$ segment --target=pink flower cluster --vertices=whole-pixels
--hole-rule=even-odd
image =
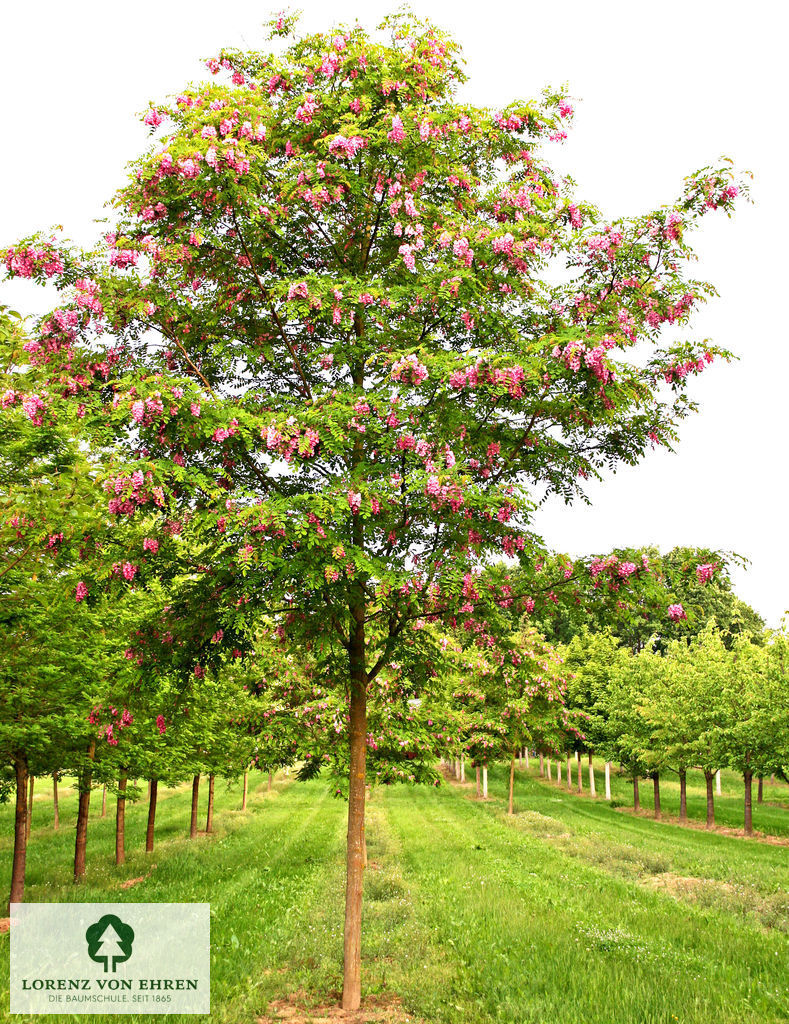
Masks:
[[[124,249],[112,248],[109,257],[109,264],[123,269],[127,267],[136,265],[140,256],[137,251]]]
[[[155,128],[159,126],[164,119],[162,113],[155,108],[150,108],[143,119],[143,122],[150,127]]]
[[[238,422],[234,417],[227,428],[217,428],[212,435],[213,439],[218,442],[222,442],[239,432],[238,431]]]
[[[700,584],[705,584],[711,580],[718,566],[718,562],[712,563],[701,564],[696,567],[696,573],[697,579]]]
[[[567,368],[574,372],[579,372],[583,363],[604,385],[613,379],[614,373],[605,361],[606,351],[615,344],[614,339],[606,338],[597,346],[589,350],[584,343],[574,340],[563,347],[557,345],[552,352],[553,357],[562,360]]]
[[[357,135],[350,137],[338,135],[329,144],[329,153],[334,154],[339,154],[349,159],[354,157],[359,151],[367,146],[369,140]]]
[[[406,135],[402,120],[399,115],[394,115],[392,119],[392,125],[391,130],[387,133],[387,137],[390,141],[398,144],[402,142],[406,139]]]
[[[671,604],[667,610],[667,614],[670,620],[674,622],[687,619],[687,615],[682,605],[683,604]]]
[[[156,719],[156,726],[161,736],[166,733],[166,724],[165,719],[163,715],[159,714]]]
[[[10,274],[28,279],[36,274],[42,274],[48,278],[63,273],[64,267],[62,256],[52,245],[46,244],[36,247],[23,248],[15,249],[11,247],[5,251],[5,263]]]
[[[475,388],[487,384],[504,386],[512,397],[519,398],[523,396],[522,383],[525,377],[525,372],[521,366],[517,366],[491,369],[478,363],[472,366],[453,371],[450,375],[449,380],[450,386],[458,390],[462,390],[466,388]]]
[[[261,430],[261,437],[265,442],[269,451],[275,451],[282,456],[287,462],[291,462],[295,454],[303,458],[310,458],[314,456],[320,439],[319,434],[311,428],[307,427],[302,430],[294,423],[289,422],[281,430],[274,423]]]
[[[144,400],[137,399],[131,403],[131,415],[135,423],[147,426],[159,419],[164,415],[164,407],[160,392],[156,392]]]
[[[99,738],[104,737],[109,745],[115,746],[119,743],[115,731],[116,727],[119,732],[133,723],[133,716],[129,710],[125,708],[120,712],[114,706],[109,706],[108,711],[114,720],[105,725],[100,725],[98,733]],[[88,722],[93,725],[99,724],[102,709],[102,705],[96,705],[88,715]]]
[[[132,515],[137,507],[142,506],[151,501],[160,508],[165,504],[162,487],[152,487],[153,475],[150,471],[144,474],[141,470],[136,470],[129,476],[122,476],[106,481],[105,490],[109,493],[115,495],[109,500],[108,511],[113,515]]]
[[[79,581],[76,586],[75,595],[75,600],[78,602],[82,601],[88,594],[88,587],[84,581]]]
[[[420,362],[418,357],[412,353],[407,356],[403,357],[392,365],[391,372],[392,379],[417,386],[427,379],[429,375],[426,366]]]
[[[714,357],[712,352],[706,351],[703,358],[693,359],[689,359],[681,363],[674,363],[664,371],[664,377],[667,383],[683,380],[688,374],[693,372],[697,373],[701,372],[712,362]]]

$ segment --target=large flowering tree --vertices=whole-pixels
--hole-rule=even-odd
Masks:
[[[119,441],[117,464],[105,484],[122,554],[108,552],[107,576],[118,585],[137,586],[166,575],[173,599],[139,657],[193,665],[199,677],[221,647],[244,654],[244,630],[260,616],[275,617],[281,634],[303,650],[328,636],[343,658],[327,661],[327,683],[346,692],[348,703],[349,808],[343,1006],[358,1007],[368,698],[412,649],[413,633],[429,618],[480,623],[489,601],[534,601],[528,595],[477,589],[478,571],[490,556],[531,557],[530,512],[535,494],[555,490],[570,499],[604,468],[637,461],[651,444],[672,442],[676,420],[691,408],[685,385],[720,352],[705,342],[656,347],[662,326],[683,324],[711,289],[686,275],[691,228],[709,209],[730,210],[737,190],[729,170],[707,168],[688,178],[678,202],[631,219],[607,222],[546,164],[543,146],[562,139],[573,108],[561,92],[491,110],[457,101],[456,89],[465,79],[458,45],[435,27],[406,14],[385,21],[386,42],[357,27],[293,39],[274,53],[224,51],[207,64],[214,77],[144,115],[156,137],[115,200],[116,219],[101,248],[87,257],[30,237],[5,253],[10,273],[53,279],[67,289],[61,309],[41,321],[28,357],[51,368],[48,387],[29,408],[46,424],[65,400],[77,406],[84,431]],[[89,600],[105,579],[95,574],[78,592]],[[287,37],[293,25],[280,16],[272,32]]]

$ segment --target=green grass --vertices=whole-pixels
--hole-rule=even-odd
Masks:
[[[472,787],[445,786],[437,790],[399,787],[374,791],[368,803],[368,869],[364,886],[364,994],[398,994],[409,1018],[435,1024],[697,1024],[789,1021],[789,852],[786,847],[662,823],[562,791],[529,773],[518,772],[515,817],[505,815],[506,769],[493,768],[488,802],[474,801]],[[212,1021],[252,1024],[272,1000],[298,992],[306,1003],[338,999],[341,980],[345,805],[329,796],[323,782],[285,784],[281,778],[270,796],[263,780],[251,775],[249,811],[239,812],[240,792],[218,783],[214,836],[187,840],[189,791],[170,792],[160,803],[160,839],[153,857],[143,854],[145,807],[132,805],[127,812],[128,864],[114,868],[112,817],[91,819],[86,883],[75,888],[70,881],[74,814],[74,796],[64,796],[61,833],[53,833],[44,792],[36,802],[27,898],[31,900],[210,901],[212,909]],[[12,808],[0,806],[0,868],[5,885],[10,872]],[[0,936],[0,1006],[7,1006],[8,934]],[[777,831],[785,832],[787,812],[773,805]],[[123,890],[122,881],[142,876],[145,880]]]

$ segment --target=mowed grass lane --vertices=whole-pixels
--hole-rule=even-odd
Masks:
[[[73,794],[65,794],[61,806],[61,830],[53,833],[51,807],[40,798],[35,807],[31,840],[26,898],[30,901],[211,902],[211,957],[212,1021],[230,1024],[253,1021],[272,998],[304,983],[299,955],[289,951],[293,940],[309,929],[312,902],[323,895],[326,873],[342,863],[345,823],[343,804],[330,797],[324,784],[286,784],[279,778],[268,794],[266,778],[251,774],[248,811],[240,812],[240,787],[229,789],[217,779],[213,835],[188,840],[190,788],[162,793],[157,814],[157,846],[152,856],[144,854],[145,800],[127,808],[127,864],[117,869],[114,864],[114,801],[108,801],[108,817],[100,818],[100,792],[93,805],[89,828],[87,876],[78,887],[71,882],[76,802]],[[13,807],[0,806],[0,875],[6,895],[11,865]],[[9,935],[0,935],[0,1019],[8,1009]],[[18,1016],[14,1020],[78,1020],[77,1016]],[[91,1015],[93,1021],[125,1020],[127,1016]],[[192,1016],[168,1015],[167,1021],[193,1022]],[[204,827],[206,794],[202,791],[200,827]],[[285,977],[280,968],[291,962],[294,968]],[[142,878],[125,889],[123,883]]]
[[[505,816],[506,771],[491,770],[491,801],[473,801],[473,787],[375,789],[370,797],[363,947],[365,995],[400,996],[407,1018],[434,1024],[643,1024],[683,1022],[769,1022],[789,1019],[786,891],[789,885],[787,848],[655,823],[564,792],[519,772],[515,818]],[[321,780],[305,785],[278,782],[272,795],[251,775],[250,810],[241,814],[239,791],[217,784],[216,835],[187,840],[189,793],[185,788],[161,800],[161,840],[152,858],[142,853],[145,806],[128,808],[128,864],[115,869],[111,818],[91,820],[87,882],[76,888],[69,882],[73,837],[73,797],[65,798],[61,833],[53,834],[47,805],[36,807],[38,826],[33,828],[29,900],[208,901],[212,904],[212,1021],[242,1024],[265,1012],[269,1002],[295,992],[306,1005],[337,1000],[341,982],[345,804],[331,798]],[[0,871],[10,873],[11,807],[0,807]],[[0,937],[3,983],[7,977],[8,936]],[[123,882],[140,877],[145,879],[124,890]]]
[[[789,1019],[789,905],[789,857],[785,848],[656,823],[618,813],[607,805],[561,795],[534,779],[519,779],[518,814],[508,820],[505,811],[506,771],[495,770],[490,780],[495,799],[482,804],[471,798],[472,790],[449,785],[438,791],[396,789],[384,795],[385,826],[400,852],[400,874],[421,934],[430,936],[431,945],[452,953],[432,981],[429,961],[420,980],[413,971],[401,981],[409,1003],[431,1020],[445,1022],[498,1021],[519,1024],[648,1024],[776,1021]],[[726,880],[723,886],[710,882],[706,900],[691,889],[687,899],[674,888],[660,891],[647,884],[669,872],[702,880]],[[759,902],[774,924],[770,927],[731,895],[738,892]]]

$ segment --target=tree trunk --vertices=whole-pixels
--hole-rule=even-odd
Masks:
[[[482,779],[483,799],[488,799],[488,770],[487,763],[484,763],[482,769]]]
[[[155,821],[157,805],[158,785],[158,781],[156,778],[149,780],[149,802],[146,835],[146,853],[152,853],[154,848],[155,826]]]
[[[566,778],[568,792],[572,790],[572,779],[571,760],[569,752],[566,757]]]
[[[640,811],[639,781],[639,777],[635,774],[633,777],[634,811],[636,812]]]
[[[206,822],[206,834],[212,833],[213,829],[214,792],[215,782],[215,777],[214,773],[209,773],[209,779],[208,798]]]
[[[27,759],[23,753],[17,752],[15,756],[16,798],[15,815],[14,843],[10,895],[9,903],[15,903],[24,901],[25,871],[28,830],[27,826],[28,806],[27,802],[28,788]]]
[[[660,819],[661,815],[660,786],[660,782],[659,773],[653,773],[654,804],[654,815],[656,819]]]
[[[461,754],[460,766],[460,779],[461,783],[465,783],[465,759],[464,754]]]
[[[191,816],[190,825],[190,839],[196,838],[197,833],[197,824],[198,804],[199,792],[200,774],[198,773],[193,777],[192,790]]]
[[[611,786],[610,779],[611,765],[610,761],[606,761],[604,774],[605,778],[605,799],[609,802],[611,799]]]
[[[544,756],[541,752],[539,755],[539,766],[540,764],[539,770],[540,776],[544,777],[545,773],[544,768]]]
[[[32,817],[34,793],[34,776],[29,774],[29,786],[28,807],[26,823],[26,840],[29,840],[32,822]]]
[[[757,803],[763,803],[763,783],[764,781],[762,776],[758,776],[757,799]]]
[[[86,849],[89,809],[91,792],[92,776],[92,771],[86,768],[79,773],[78,780],[79,797],[76,830],[74,866],[74,881],[78,883],[85,874],[86,860]],[[89,756],[92,761],[95,750],[95,741],[90,744]]]
[[[547,757],[546,762],[546,769],[547,777],[548,781],[552,781],[551,759]]]
[[[269,793],[272,790],[273,786],[273,774],[270,770],[268,773],[268,789]]]
[[[508,814],[511,815],[514,813],[514,788],[515,766],[515,755],[513,752],[511,760],[509,786]]]
[[[242,801],[241,809],[246,811],[247,803],[248,781],[248,773],[244,771],[243,778]]]
[[[115,861],[116,865],[121,865],[125,863],[125,806],[127,782],[127,776],[126,772],[122,772],[119,778],[116,808],[116,830]]]
[[[705,771],[706,790],[707,800],[707,807],[706,826],[708,829],[713,827],[715,823],[714,812],[714,802],[713,785],[714,773],[710,771]]]
[[[744,796],[744,830],[747,835],[752,835],[753,831],[752,818],[752,784],[753,774],[751,770],[747,770],[743,772],[745,789]]]
[[[103,819],[106,815],[107,805],[107,788],[105,784],[103,787],[101,816]]]
[[[525,756],[525,766],[528,771],[529,768],[529,753],[528,748],[525,748],[524,752]]]
[[[478,800],[481,796],[480,771],[480,768],[477,764],[476,769],[476,796]]]
[[[577,776],[577,784],[579,793],[583,791],[582,764],[580,756],[576,750]]]
[[[721,779],[721,771],[720,769],[715,773],[716,793],[718,796],[722,796]]]
[[[365,643],[364,602],[357,599],[350,608],[353,623],[349,647],[350,686],[351,694],[349,714],[350,748],[348,818],[346,859],[346,889],[344,935],[344,963],[342,1005],[343,1010],[358,1010],[361,1000],[361,917],[362,913],[365,833],[366,762],[367,742],[367,681]]]
[[[56,771],[53,775],[53,801],[54,823],[54,830],[59,830],[59,812],[58,789],[58,775]]]
[[[594,770],[592,753],[589,751],[588,758],[588,764],[589,786],[591,797],[596,798],[596,791]]]
[[[680,789],[680,803],[679,818],[682,823],[687,822],[687,784],[686,771],[684,768],[679,771]]]
[[[557,784],[561,784],[561,760],[557,760]]]

